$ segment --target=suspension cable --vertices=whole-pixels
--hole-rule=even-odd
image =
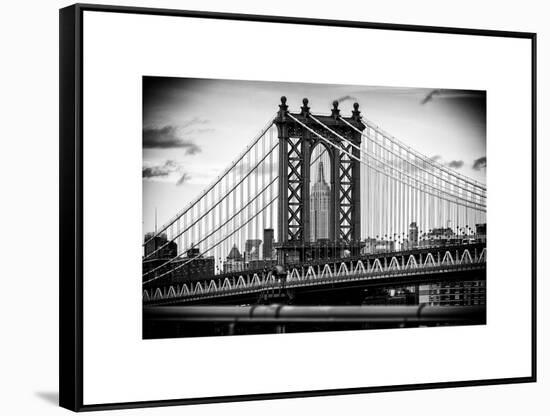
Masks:
[[[401,181],[401,179],[391,176],[386,172],[375,167],[363,161],[359,158],[343,149],[341,146],[337,146],[327,139],[294,117],[292,114],[288,113],[287,115],[303,127],[320,138],[331,146],[340,151],[341,151],[360,163],[365,165],[372,169],[373,169],[389,178]],[[479,204],[482,207],[467,205],[471,202],[466,200],[466,204],[451,200],[435,194],[428,191],[412,184],[406,184],[409,186],[419,191],[448,201],[471,209],[476,209],[485,212],[485,207]],[[465,200],[462,198],[458,198],[451,195],[451,198],[460,199]],[[410,178],[417,182],[421,182],[415,178]],[[423,183],[422,183],[423,186],[429,186]],[[346,138],[343,140],[347,142]],[[392,170],[396,170],[393,167]],[[376,159],[374,160],[380,162]],[[436,192],[438,191],[436,188]]]
[[[444,171],[448,174],[454,176],[458,179],[462,180],[476,187],[480,187],[486,190],[486,186],[483,184],[475,180],[450,169],[434,160],[426,156],[412,148],[401,142],[391,135],[372,122],[367,119],[362,119],[361,122],[365,127],[371,128],[379,133],[384,137],[394,144],[403,149],[413,154],[429,164],[435,167]]]
[[[228,197],[237,187],[243,183],[245,179],[255,171],[258,167],[269,155],[278,146],[277,142],[262,159],[242,177],[238,183],[237,183],[220,198],[216,201],[217,202],[213,205],[197,219],[196,218],[195,223],[201,220],[208,214],[212,211]],[[180,232],[174,237],[170,240],[154,251],[143,257],[143,260],[145,260],[152,256],[172,242],[176,240],[180,236],[186,232],[195,225],[193,223]]]
[[[381,163],[386,166],[393,171],[397,171],[400,175],[403,174],[412,180],[417,182],[423,185],[431,188],[438,192],[447,194],[449,197],[461,200],[468,204],[472,204],[477,205],[482,208],[486,208],[485,205],[468,200],[459,196],[454,195],[447,192],[443,190],[436,188],[432,185],[428,183],[423,182],[418,178],[413,177],[407,173],[398,171],[397,169],[381,159],[378,159],[371,155],[366,152],[358,146],[337,133],[318,120],[313,116],[310,115],[311,118],[331,133],[343,141],[357,149],[368,157],[372,159],[376,162]],[[345,153],[349,155],[361,163],[365,163],[353,155],[346,152],[342,149]],[[435,197],[444,198],[440,195],[435,195],[425,190],[419,189],[422,192],[426,192]],[[316,134],[318,134],[309,128],[289,114],[289,116]],[[395,177],[392,178],[396,180],[402,180]],[[457,201],[450,201],[453,202]]]
[[[142,244],[144,246],[149,242],[160,235],[191,209],[202,197],[216,186],[225,176],[229,172],[238,164],[247,153],[273,125],[277,115],[275,114],[266,124],[262,130],[257,134],[250,144],[245,147],[245,148],[231,164],[217,177],[194,199],[181,211],[170,220],[162,226],[160,230]]]
[[[350,123],[340,116],[339,119],[364,137],[372,143],[384,149],[405,162],[412,166],[429,174],[433,174],[434,173],[426,169],[419,165],[412,162],[407,158],[399,154],[388,148],[379,142],[375,140],[369,135],[358,129]],[[486,194],[478,193],[471,189],[469,189],[442,176],[435,175],[440,179],[467,192],[478,196],[482,198],[486,198]],[[484,191],[483,187],[479,186],[474,186]],[[466,182],[462,179],[458,179],[461,181]],[[444,172],[448,174],[447,170]]]
[[[203,254],[208,252],[213,249],[226,240],[231,236],[237,232],[251,221],[257,216],[259,215],[272,204],[275,202],[278,197],[278,194],[275,195],[262,209],[257,212],[244,223],[240,225],[237,229],[234,229],[232,233],[228,235],[221,240],[216,243],[208,248],[202,253],[195,256],[187,260],[181,264],[169,270],[142,283],[142,285],[146,284],[159,279],[163,277],[168,274],[172,273],[181,268],[200,257]]]
[[[276,177],[267,185],[251,199],[248,201],[246,205],[242,206],[240,210],[234,214],[231,218],[227,219],[223,224],[219,225],[216,229],[212,231],[205,237],[196,244],[199,245],[204,241],[222,228],[228,223],[236,218],[240,213],[257,199],[267,189],[279,178]],[[148,275],[180,258],[185,254],[187,250],[184,250],[179,254],[172,258],[168,260],[164,263],[144,273],[143,273],[142,277]]]

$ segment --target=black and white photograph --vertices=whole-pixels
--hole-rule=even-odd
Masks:
[[[45,304],[59,305],[59,404],[75,411],[207,404],[220,408],[216,403],[282,399],[293,409],[248,402],[252,414],[268,409],[272,414],[308,412],[322,396],[339,395],[329,413],[352,407],[362,393],[375,393],[356,408],[411,413],[450,409],[459,414],[475,413],[481,398],[498,387],[485,410],[523,410],[503,405],[503,388],[536,381],[537,305],[537,204],[536,121],[536,33],[488,12],[486,20],[468,19],[449,24],[454,12],[429,17],[433,8],[399,9],[408,19],[355,5],[339,15],[273,4],[276,15],[251,2],[251,7],[230,11],[231,4],[206,10],[76,4],[59,10],[59,73],[59,259],[59,299],[35,288]],[[17,202],[17,208],[40,212],[45,189],[22,187],[29,203]],[[16,246],[26,257],[12,265],[22,270],[36,262],[28,244]],[[29,325],[35,343],[45,325]],[[35,124],[29,112],[18,127]],[[34,236],[41,229],[31,220]],[[8,154],[14,160],[28,152]],[[444,394],[461,386],[463,392]],[[9,169],[10,177],[22,169]]]
[[[142,178],[142,290],[144,339],[387,329],[454,326],[486,324],[487,282],[487,212],[486,90],[373,86],[142,76]]]

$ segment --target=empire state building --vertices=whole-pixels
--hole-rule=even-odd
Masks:
[[[313,185],[310,194],[310,214],[311,236],[311,241],[314,242],[320,239],[325,239],[329,238],[329,222],[330,200],[331,196],[330,191],[330,185],[325,181],[323,163],[321,160],[318,165],[317,181]]]

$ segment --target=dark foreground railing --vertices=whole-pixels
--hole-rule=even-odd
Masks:
[[[427,324],[466,322],[481,322],[485,320],[485,306],[428,306],[424,305],[410,306],[299,306],[277,305],[257,305],[253,306],[157,306],[143,307],[144,321],[155,322],[199,322],[252,323],[312,323],[316,322],[331,323],[342,322],[383,323],[408,324],[406,323]]]

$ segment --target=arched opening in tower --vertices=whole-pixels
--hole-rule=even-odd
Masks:
[[[310,241],[315,242],[329,239],[331,196],[331,164],[330,153],[323,143],[319,143],[313,150],[311,154],[310,171]]]

